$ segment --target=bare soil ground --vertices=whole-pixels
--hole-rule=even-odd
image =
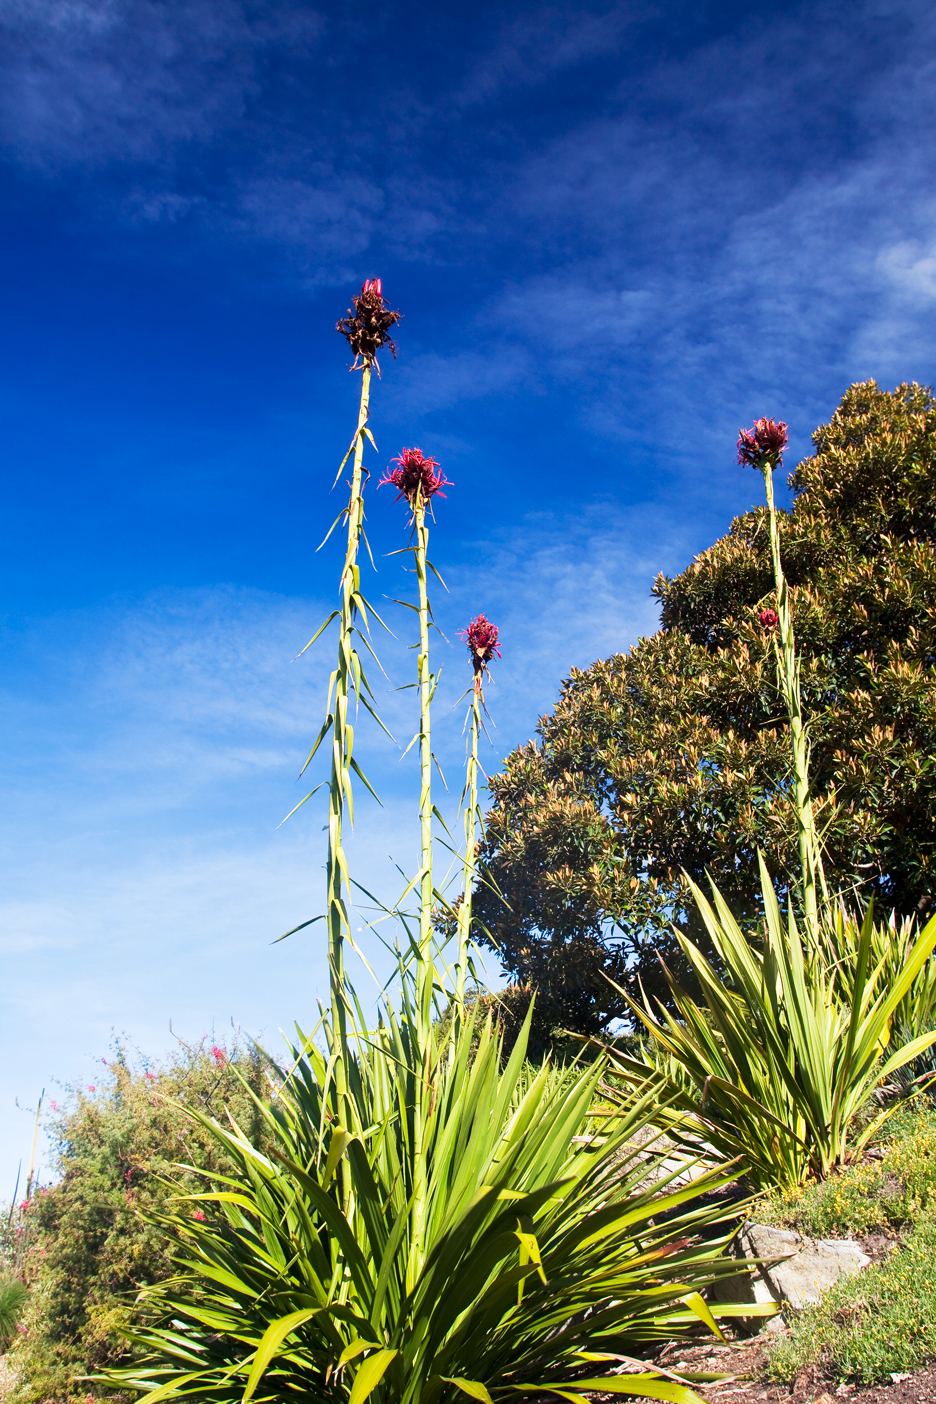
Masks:
[[[766,1358],[764,1346],[758,1341],[742,1345],[702,1344],[688,1348],[678,1345],[666,1347],[657,1358],[656,1364],[675,1372],[720,1372],[734,1377],[725,1381],[693,1386],[703,1398],[713,1404],[780,1404],[839,1404],[843,1401],[858,1401],[862,1404],[936,1404],[936,1365],[905,1376],[898,1376],[884,1384],[872,1386],[838,1384],[823,1377],[821,1367],[802,1372],[792,1384],[775,1384],[764,1377]]]

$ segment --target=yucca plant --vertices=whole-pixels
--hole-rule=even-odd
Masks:
[[[150,1293],[149,1305],[163,1320],[134,1337],[149,1359],[110,1376],[111,1383],[148,1390],[150,1404],[169,1396],[216,1400],[219,1404],[290,1399],[411,1404],[508,1399],[550,1390],[574,1401],[595,1390],[690,1403],[687,1385],[631,1361],[632,1352],[715,1322],[699,1290],[738,1269],[722,1250],[738,1224],[739,1206],[712,1193],[733,1179],[733,1167],[692,1172],[692,1162],[635,1142],[657,1111],[656,1089],[642,1089],[621,1113],[589,1118],[603,1066],[598,1062],[576,1079],[557,1077],[548,1066],[524,1078],[525,1030],[502,1070],[500,1041],[490,1024],[463,1018],[456,1039],[437,1031],[430,1052],[428,1113],[421,1132],[426,1171],[424,1215],[416,1219],[415,1105],[427,1049],[414,1044],[415,1011],[408,1000],[398,1020],[390,1013],[377,1031],[358,1040],[347,1093],[356,1124],[344,1129],[332,1121],[327,1059],[305,1040],[270,1109],[262,1109],[273,1150],[264,1156],[240,1129],[203,1119],[238,1170],[164,1223],[177,1246],[180,1277]],[[347,1160],[354,1189],[353,1213],[342,1204],[336,1171]],[[608,1373],[622,1362],[638,1366],[635,1373]]]
[[[743,930],[714,886],[712,905],[696,887],[693,894],[725,977],[720,976],[695,944],[680,934],[679,942],[703,993],[704,1007],[695,1003],[667,971],[675,1013],[630,1001],[632,1009],[651,1036],[650,1063],[618,1057],[614,1065],[629,1084],[643,1086],[652,1068],[673,1109],[691,1117],[698,1135],[725,1156],[744,1155],[751,1180],[760,1188],[798,1186],[809,1174],[822,1178],[862,1152],[894,1107],[886,1108],[859,1126],[856,1120],[878,1086],[936,1042],[936,1032],[922,1033],[887,1054],[894,1016],[925,968],[936,945],[936,917],[912,944],[900,969],[886,982],[874,957],[875,928],[871,911],[866,912],[848,968],[848,990],[842,990],[842,967],[824,959],[798,927],[792,910],[784,921],[769,875],[760,865],[765,915],[764,943],[758,945]]]

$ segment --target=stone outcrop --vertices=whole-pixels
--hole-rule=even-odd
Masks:
[[[823,1292],[844,1276],[855,1275],[871,1262],[855,1240],[811,1239],[792,1231],[748,1223],[738,1236],[735,1247],[739,1257],[761,1259],[760,1264],[716,1286],[714,1292],[718,1300],[737,1303],[752,1302],[797,1308],[818,1302]],[[782,1316],[769,1320],[766,1330],[777,1329],[783,1325]]]

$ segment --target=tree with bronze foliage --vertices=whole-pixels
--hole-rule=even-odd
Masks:
[[[624,1010],[611,982],[665,993],[658,956],[680,969],[673,924],[700,937],[683,874],[702,882],[708,871],[736,913],[759,916],[757,853],[762,852],[780,893],[793,892],[797,845],[786,709],[776,683],[777,614],[766,509],[757,508],[736,519],[727,533],[673,580],[660,576],[652,589],[661,606],[661,627],[628,651],[569,674],[554,712],[540,720],[539,739],[517,748],[493,781],[484,857],[492,880],[479,886],[475,907],[514,982],[538,989],[540,1019],[548,1025],[595,1033]],[[927,914],[936,902],[936,401],[927,389],[905,384],[888,394],[871,381],[851,387],[831,421],[812,436],[816,451],[791,474],[792,510],[779,514],[780,547],[795,620],[803,711],[810,754],[811,797],[830,891],[903,914]]]

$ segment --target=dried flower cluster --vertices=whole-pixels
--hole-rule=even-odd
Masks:
[[[352,299],[353,309],[348,308],[348,316],[339,320],[335,327],[347,339],[355,357],[355,365],[359,357],[366,363],[373,363],[377,353],[384,345],[388,345],[395,359],[396,355],[395,345],[388,332],[401,319],[401,313],[391,310],[383,297],[381,279],[366,280],[360,294]]]
[[[741,429],[737,447],[739,465],[761,468],[765,462],[770,461],[776,466],[781,461],[782,453],[788,442],[788,429],[786,423],[763,418],[756,421],[750,430]]]
[[[481,674],[494,656],[501,657],[501,652],[498,642],[499,628],[487,619],[485,615],[481,614],[471,621],[465,630],[460,631],[459,635],[467,644],[476,676]]]
[[[776,629],[779,623],[779,616],[773,609],[766,609],[759,612],[758,619],[763,628],[769,632],[771,632]]]
[[[410,449],[404,448],[398,458],[392,460],[397,466],[388,470],[377,486],[389,484],[398,488],[397,500],[404,496],[414,510],[419,503],[425,504],[437,493],[444,497],[441,487],[453,484],[438,470],[440,466],[432,457],[425,457],[418,447]]]

